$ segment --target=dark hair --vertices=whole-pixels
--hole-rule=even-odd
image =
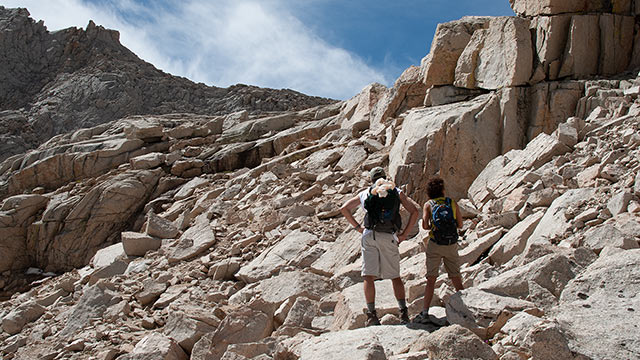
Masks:
[[[430,199],[433,199],[444,196],[444,181],[443,179],[438,177],[434,177],[429,180],[427,186],[427,193]]]

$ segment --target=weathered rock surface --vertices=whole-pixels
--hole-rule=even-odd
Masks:
[[[639,286],[638,263],[640,259],[640,250],[627,250],[611,256],[602,257],[589,266],[584,272],[568,283],[560,298],[561,304],[553,310],[553,314],[564,330],[572,334],[569,344],[570,349],[575,352],[593,358],[614,358],[635,357],[640,341],[635,335],[638,321],[637,309],[639,305],[637,295]]]
[[[52,33],[28,19],[23,11],[0,8],[0,62],[16,73],[0,86],[0,96],[17,107],[0,110],[0,149],[19,152],[0,163],[0,319],[0,357],[8,359],[298,359],[331,357],[385,359],[465,358],[536,359],[637,358],[637,249],[640,243],[640,124],[640,78],[626,65],[638,52],[637,2],[513,2],[514,8],[548,13],[526,17],[468,18],[442,25],[422,66],[408,68],[391,88],[373,84],[348,101],[304,109],[309,103],[252,87],[210,88],[175,79],[139,62],[119,46],[114,33],[95,26]],[[461,205],[464,224],[460,231],[461,272],[465,290],[456,293],[442,268],[430,310],[434,324],[401,326],[391,281],[376,281],[376,306],[384,326],[363,329],[365,301],[362,293],[360,236],[340,215],[340,205],[369,185],[368,175],[373,166],[382,166],[420,209],[426,198],[426,178],[436,174],[446,178],[446,193]],[[401,270],[411,317],[421,310],[426,282],[423,246],[424,230],[412,229],[400,248]],[[33,132],[40,125],[44,134],[84,126],[43,141]],[[33,69],[32,64],[56,64],[61,55],[71,59],[60,68]],[[147,111],[133,89],[144,89],[153,114],[137,115]],[[155,245],[137,248],[131,240],[151,239]],[[13,65],[19,54],[35,54],[29,61]],[[361,223],[364,213],[359,208],[353,215]],[[75,91],[93,97],[68,98]],[[223,105],[220,99],[243,95]],[[108,54],[119,54],[121,61],[111,61]],[[48,90],[62,96],[53,102]],[[79,46],[65,48],[69,38]],[[87,92],[85,79],[95,86]]]

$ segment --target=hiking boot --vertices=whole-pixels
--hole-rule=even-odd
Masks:
[[[377,314],[375,310],[373,312],[366,310],[365,313],[367,317],[366,321],[365,322],[365,327],[380,325],[380,322],[377,316]]]
[[[429,316],[428,311],[429,310],[424,310],[413,319],[413,323],[422,324],[430,324],[432,323]]]
[[[408,313],[408,308],[405,307],[400,309],[400,317],[402,324],[408,324],[410,321]]]

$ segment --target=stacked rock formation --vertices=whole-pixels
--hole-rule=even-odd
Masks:
[[[440,26],[424,66],[408,68],[391,89],[374,83],[348,101],[296,111],[257,115],[244,111],[217,116],[185,114],[131,116],[54,137],[36,149],[10,157],[0,164],[0,286],[6,299],[0,305],[0,354],[7,359],[384,359],[593,359],[638,358],[640,270],[640,78],[631,61],[613,77],[601,72],[591,80],[574,73],[569,79],[536,81],[534,67],[525,82],[516,87],[507,71],[496,77],[497,88],[456,86],[459,61],[476,47],[476,63],[508,54],[518,59],[511,46],[530,40],[532,60],[539,56],[529,31],[520,31],[519,25],[556,21],[555,16],[617,16],[622,2],[606,2],[612,7],[594,7],[594,0],[570,9],[566,3],[513,1],[513,9],[522,16],[509,18],[467,18]],[[425,175],[440,174],[460,205],[464,218],[460,250],[465,291],[455,292],[443,274],[438,278],[431,310],[433,324],[401,326],[390,281],[378,282],[376,303],[383,326],[364,328],[359,235],[340,216],[339,205],[368,185],[368,170],[384,164],[410,197],[423,204]],[[427,235],[417,227],[400,247],[401,268],[411,315],[420,311],[426,280],[422,239]],[[437,85],[427,82],[432,66],[452,66],[451,83]],[[502,40],[483,50],[493,26],[504,28]],[[565,65],[564,52],[557,65],[535,65],[543,71]],[[491,79],[481,73],[492,63],[475,68],[473,78]],[[578,43],[586,38],[575,34],[570,42]]]

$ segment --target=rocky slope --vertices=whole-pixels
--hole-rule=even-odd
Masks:
[[[71,28],[53,32],[48,31],[42,22],[34,23],[26,9],[8,9],[0,6],[0,134],[0,160],[33,148],[55,135],[94,126],[130,115],[143,114],[162,114],[184,112],[206,115],[217,115],[246,110],[252,114],[262,114],[274,111],[298,110],[332,102],[328,99],[307,96],[291,90],[262,89],[254,86],[238,85],[226,89],[208,86],[164,73],[139,58],[119,43],[119,33],[96,25],[91,21],[85,29]]]
[[[420,67],[408,68],[391,89],[373,83],[349,101],[304,110],[250,117],[247,111],[216,116],[182,114],[130,116],[98,126],[56,136],[35,150],[9,158],[0,165],[0,267],[5,301],[0,304],[2,356],[9,359],[466,359],[639,359],[640,227],[640,79],[636,67],[639,34],[622,26],[611,41],[609,24],[624,24],[640,12],[640,4],[628,1],[590,1],[572,8],[563,1],[532,2],[510,1],[519,18],[466,18],[439,26],[431,51]],[[455,293],[444,275],[438,278],[432,309],[435,324],[400,326],[389,281],[377,283],[377,305],[384,326],[364,328],[359,237],[339,215],[338,206],[367,184],[367,171],[381,163],[420,205],[424,200],[425,177],[439,173],[460,203],[465,219],[460,249],[465,290]],[[412,315],[420,311],[426,272],[421,242],[426,234],[416,227],[410,239],[400,245],[401,270]],[[589,61],[579,50],[597,35],[599,52]],[[590,31],[571,30],[584,25],[585,17],[599,19]]]

